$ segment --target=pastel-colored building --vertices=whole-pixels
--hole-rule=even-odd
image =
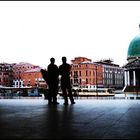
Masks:
[[[92,88],[102,87],[103,85],[102,67],[102,65],[98,64],[92,62],[91,59],[89,59],[85,57],[75,57],[75,59],[70,61],[72,62],[71,67],[72,65],[71,72],[71,81],[72,85],[76,87],[76,86],[79,87],[90,86]]]
[[[102,71],[103,77],[103,87],[108,88],[122,89],[124,85],[124,69],[117,64],[114,64],[113,61],[114,60],[108,59],[104,60],[101,60],[95,63],[101,64],[102,65],[103,73]]]
[[[0,86],[11,86],[13,82],[13,65],[15,64],[1,63],[0,64]]]
[[[25,87],[31,87],[29,86],[34,87],[40,87],[44,88],[47,87],[46,83],[42,77],[41,72],[40,73],[41,68],[39,67],[35,68],[30,70],[28,70],[21,74],[21,78]]]
[[[40,71],[41,67],[37,66],[34,65],[29,63],[23,62],[20,63],[16,64],[13,67],[13,71],[14,75],[13,84],[14,87],[24,87],[29,86],[33,87],[41,85],[39,86],[47,86],[43,84],[45,84],[45,80],[44,82]]]
[[[111,62],[114,62],[108,59],[109,60],[107,60],[92,62],[92,60],[85,57],[75,57],[75,59],[70,62],[72,62],[71,67],[72,65],[71,76],[71,82],[73,86],[81,87],[88,86],[86,87],[96,88],[94,89],[101,87],[110,88],[114,88],[118,89],[120,88],[122,89],[124,85],[124,69],[118,65]]]

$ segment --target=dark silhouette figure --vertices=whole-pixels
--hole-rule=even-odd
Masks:
[[[40,71],[42,75],[43,78],[47,84],[48,86],[48,79],[49,81],[48,75],[48,71],[44,69],[40,69],[42,70]],[[47,89],[44,94],[46,100],[47,98],[48,100],[48,93],[49,95],[48,89]]]
[[[61,86],[62,92],[64,99],[64,105],[68,105],[68,95],[69,97],[69,98],[71,102],[71,104],[75,104],[74,99],[72,93],[71,85],[70,78],[70,74],[71,66],[67,63],[65,62],[67,61],[66,57],[62,57],[62,65],[59,66],[59,73],[61,76]],[[67,93],[68,91],[68,94]]]
[[[57,66],[58,65],[53,64],[55,63],[55,59],[53,58],[51,58],[50,61],[51,62],[48,66],[48,86],[49,88],[48,101],[49,104],[59,104],[57,101],[58,87],[58,80],[59,82],[58,78],[59,74],[59,70]]]

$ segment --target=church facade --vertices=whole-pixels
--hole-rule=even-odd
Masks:
[[[123,89],[123,92],[133,93],[137,93],[140,92],[140,35],[136,35],[138,36],[134,37],[130,43],[128,49],[127,55],[127,59],[128,63],[124,66],[122,67],[124,67],[125,79],[125,85]]]

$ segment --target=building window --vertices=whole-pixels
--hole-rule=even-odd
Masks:
[[[81,85],[81,77],[79,80],[79,81]]]
[[[79,76],[81,76],[81,71],[79,71]]]
[[[76,76],[78,76],[78,71],[76,71]]]
[[[86,69],[86,76],[88,76],[88,71]]]
[[[86,77],[86,84],[88,84],[88,79]]]

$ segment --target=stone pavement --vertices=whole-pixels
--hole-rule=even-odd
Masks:
[[[75,99],[76,103],[77,104],[65,106],[63,104],[63,99],[59,99],[60,105],[48,105],[48,101],[43,99],[0,99],[0,139],[60,139],[140,139],[140,100],[120,99],[116,100],[110,99]]]

